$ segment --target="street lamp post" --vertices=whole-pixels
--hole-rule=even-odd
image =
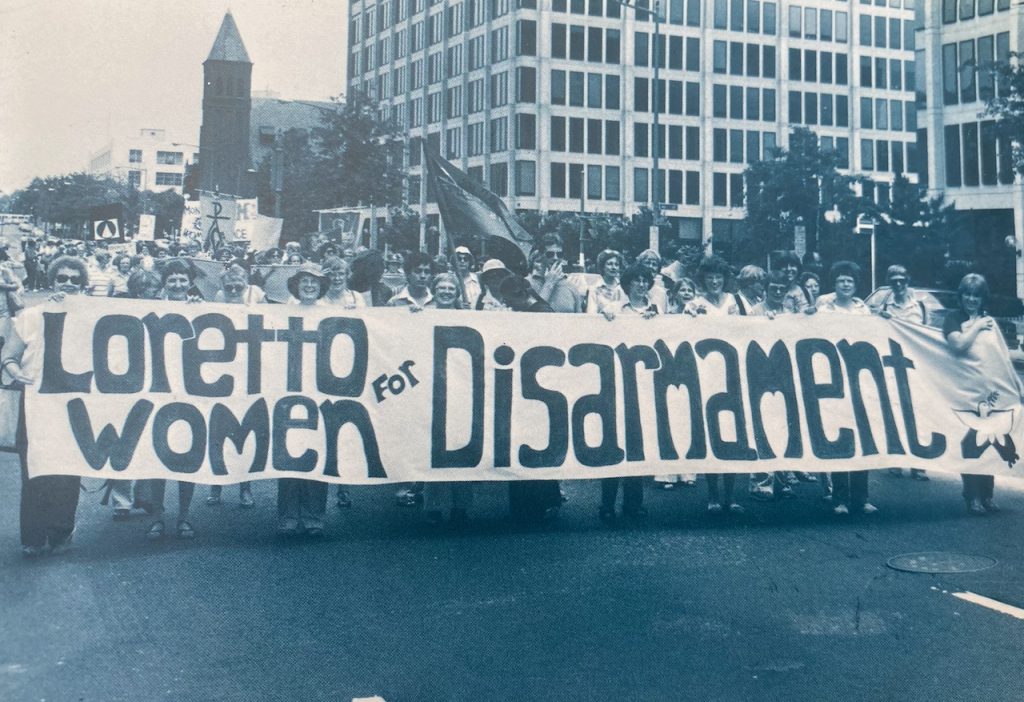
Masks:
[[[661,142],[659,129],[660,123],[659,113],[660,87],[659,83],[661,54],[660,44],[661,6],[661,0],[652,0],[653,9],[639,6],[629,0],[615,0],[621,5],[634,11],[638,16],[642,14],[652,19],[654,24],[652,57],[653,65],[653,82],[651,94],[652,100],[651,109],[653,117],[652,123],[653,133],[652,141],[653,161],[653,171],[651,181],[651,205],[654,221],[652,228],[652,234],[656,231],[657,223],[660,218],[660,200],[659,185],[661,181],[659,175]]]

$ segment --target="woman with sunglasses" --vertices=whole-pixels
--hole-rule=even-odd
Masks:
[[[220,277],[221,289],[215,294],[214,302],[248,305],[266,303],[267,299],[264,291],[258,286],[250,283],[249,273],[243,265],[237,261],[230,264],[225,268]]]
[[[27,432],[23,396],[17,425],[17,443],[21,474],[20,522],[22,553],[25,557],[35,557],[49,552],[60,553],[69,547],[73,536],[81,479],[76,476],[49,475],[29,478],[27,470]],[[42,367],[43,324],[42,307],[34,307],[5,322],[4,340],[0,360],[4,382],[11,381],[18,387],[34,384],[38,378]],[[82,259],[64,256],[54,260],[49,267],[49,279],[53,294],[49,301],[62,303],[67,297],[81,295],[88,286],[88,272]]]
[[[897,319],[911,323],[924,325],[928,324],[928,316],[926,307],[909,286],[909,277],[906,267],[895,263],[887,269],[886,279],[891,290],[885,297],[878,310],[879,315],[887,319]],[[910,469],[910,475],[912,479],[922,481],[929,481],[925,469]],[[903,473],[902,468],[890,468],[888,474],[894,477],[902,477]]]

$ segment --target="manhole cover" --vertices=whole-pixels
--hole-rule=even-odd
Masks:
[[[887,561],[887,565],[892,568],[901,571],[927,573],[960,573],[981,571],[995,566],[998,561],[989,557],[943,552],[922,552],[901,555],[891,558]]]

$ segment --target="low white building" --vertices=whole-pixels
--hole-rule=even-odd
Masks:
[[[156,192],[172,190],[181,195],[186,165],[198,161],[198,144],[169,141],[164,129],[143,128],[135,135],[115,138],[90,157],[89,172],[96,175],[107,175],[125,181],[139,190],[148,190]]]

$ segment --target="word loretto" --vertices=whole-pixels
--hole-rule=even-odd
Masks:
[[[658,472],[748,472],[784,466],[820,469],[915,465],[950,470],[970,457],[984,471],[999,472],[998,457],[977,433],[969,434],[958,414],[1014,380],[952,358],[938,334],[865,317],[858,330],[842,319],[804,321],[736,320],[713,324],[677,318],[607,322],[599,317],[576,317],[552,339],[552,316],[508,313],[410,313],[403,310],[366,310],[345,317],[324,308],[205,306],[187,307],[156,303],[149,312],[48,308],[41,313],[45,342],[39,383],[27,394],[29,435],[46,436],[45,449],[30,451],[30,472],[44,475],[50,467],[83,475],[166,477],[217,483],[264,477],[306,477],[352,483],[421,480],[473,480],[654,474]],[[1012,411],[1019,408],[1018,395],[1004,391]]]

